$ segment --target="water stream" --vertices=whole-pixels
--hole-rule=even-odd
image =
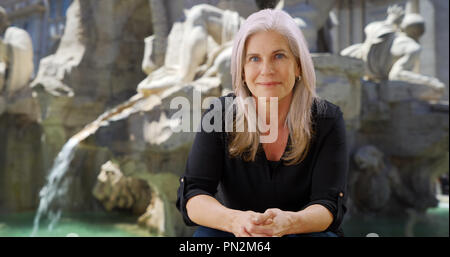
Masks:
[[[66,175],[69,166],[74,156],[76,147],[80,141],[77,137],[72,137],[63,147],[61,151],[57,156],[54,162],[53,166],[49,175],[47,184],[42,188],[39,194],[40,198],[39,206],[35,217],[33,230],[31,236],[35,236],[38,231],[40,219],[43,215],[47,215],[50,220],[50,223],[48,229],[51,231],[59,220],[62,212],[61,206],[55,206],[57,200],[62,199],[66,195],[68,188],[68,180],[66,179]]]

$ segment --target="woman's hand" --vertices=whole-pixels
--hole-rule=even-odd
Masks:
[[[283,211],[277,208],[270,208],[272,209],[268,209],[263,213],[263,217],[271,217],[272,221],[270,224],[264,224],[264,228],[273,230],[272,231],[272,236],[276,237],[280,237],[290,233],[288,232],[292,229],[295,222],[295,216],[293,212]]]
[[[271,213],[264,214],[251,211],[238,211],[235,215],[233,219],[232,226],[232,233],[237,237],[254,237],[252,236],[261,237],[270,237],[273,233],[272,228],[269,227],[273,220],[272,219]]]

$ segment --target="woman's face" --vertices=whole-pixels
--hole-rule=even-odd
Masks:
[[[244,74],[244,79],[253,96],[258,97],[278,97],[279,101],[285,97],[291,94],[294,86],[296,77],[300,76],[300,68],[293,54],[290,49],[288,41],[286,37],[274,31],[261,31],[252,35],[247,39],[245,49]]]

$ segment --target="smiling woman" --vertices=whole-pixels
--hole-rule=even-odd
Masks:
[[[229,113],[230,109],[235,113],[234,124],[246,124],[244,131],[201,131],[197,133],[188,158],[184,175],[180,178],[177,205],[187,225],[201,225],[193,236],[330,236],[343,235],[341,224],[346,209],[345,205],[348,162],[344,121],[342,113],[338,107],[318,97],[315,90],[315,76],[313,63],[302,33],[292,17],[280,10],[266,9],[250,15],[241,27],[234,40],[231,63],[231,70],[234,93],[218,98],[223,106],[222,113]],[[249,130],[252,122],[261,119],[270,124],[269,131]],[[266,133],[270,134],[275,129],[276,139],[270,142],[262,140]],[[226,97],[234,98],[237,105],[227,106]],[[205,112],[202,122],[209,116],[210,109]],[[246,101],[249,97],[255,101]]]

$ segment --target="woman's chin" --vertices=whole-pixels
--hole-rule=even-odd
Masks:
[[[263,97],[267,98],[267,101],[269,101],[271,97],[277,97],[277,98],[281,95],[277,92],[275,92],[271,90],[262,90],[255,95],[259,98],[263,98]]]
[[[265,95],[261,96],[258,96],[258,101],[263,101],[270,102],[271,97],[276,97],[278,100],[278,96],[274,95]]]

